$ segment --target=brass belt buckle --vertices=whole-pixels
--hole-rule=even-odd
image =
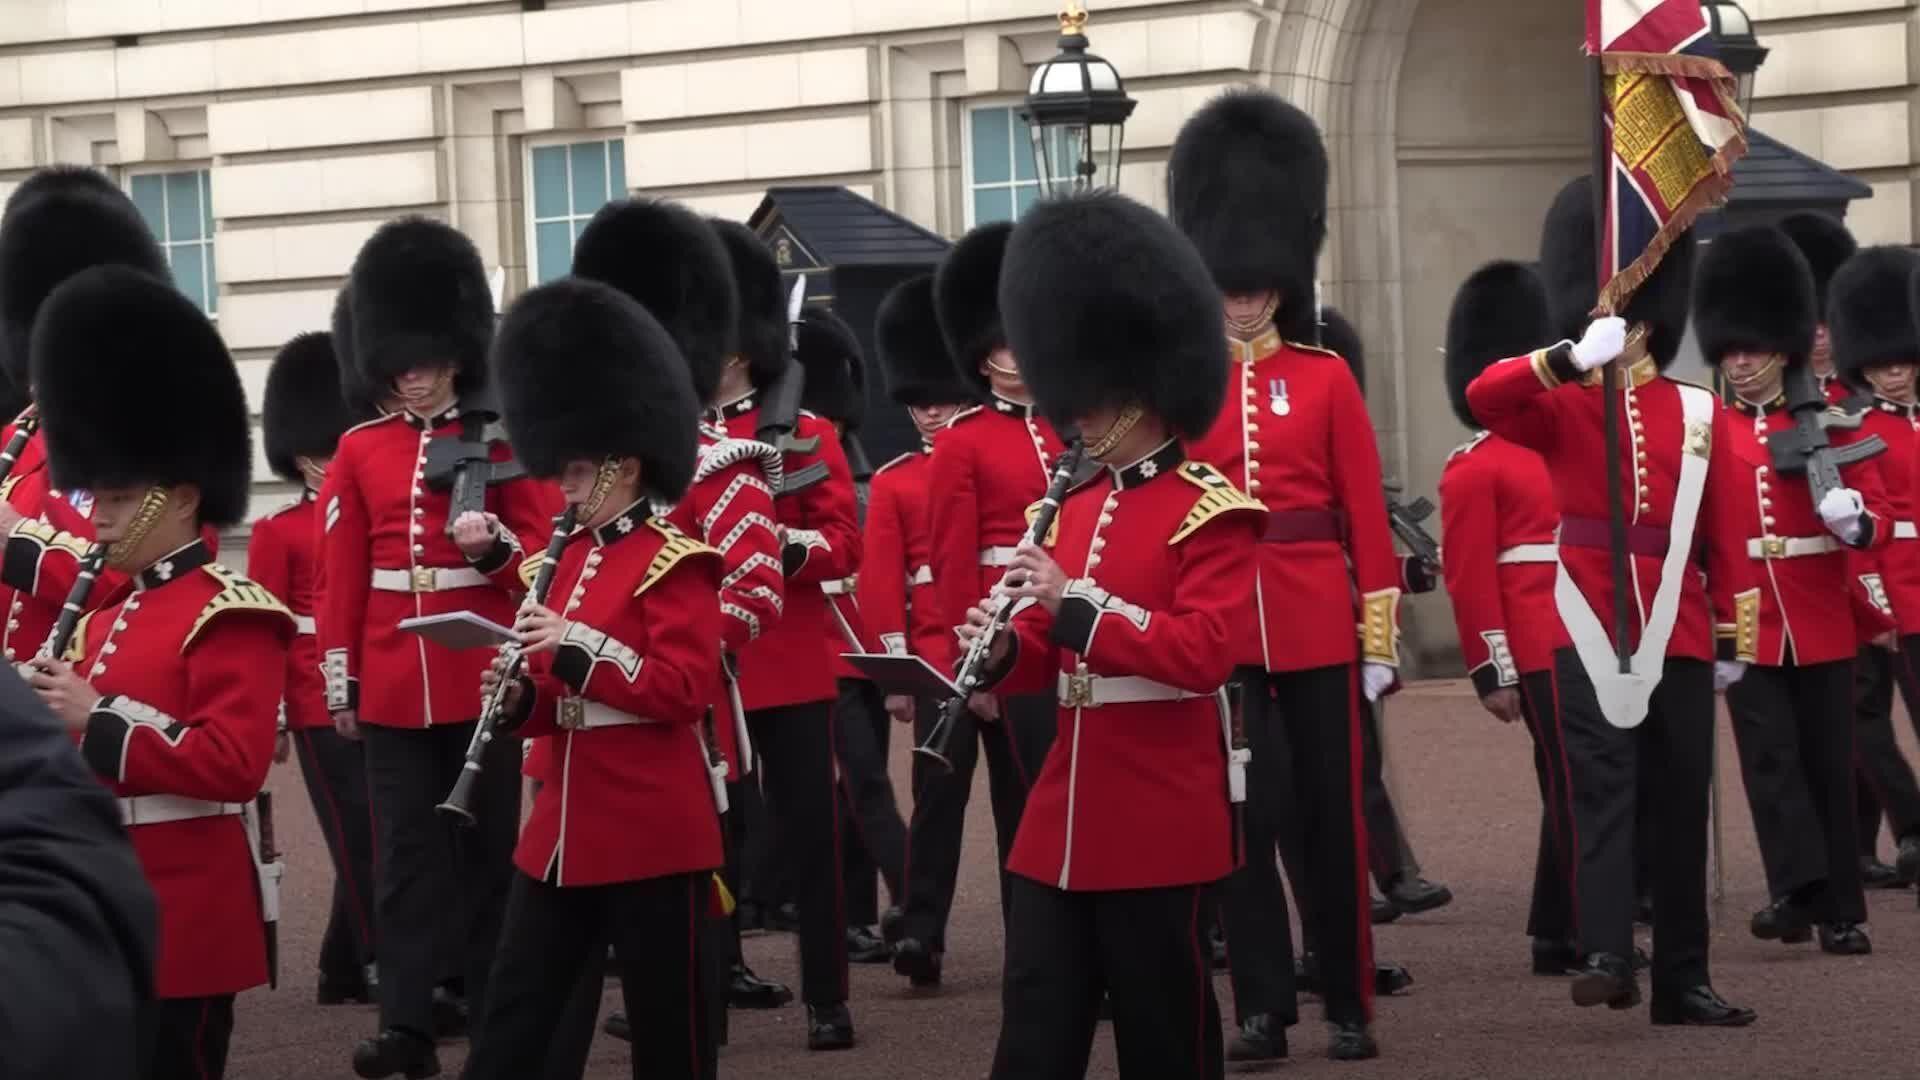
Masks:
[[[1083,708],[1093,705],[1092,678],[1083,668],[1068,676],[1066,694],[1062,704],[1072,708]]]
[[[1763,556],[1768,559],[1779,559],[1785,557],[1787,548],[1785,538],[1774,536],[1764,536],[1761,541]]]
[[[415,566],[411,571],[411,581],[412,591],[416,593],[430,593],[436,591],[438,582],[435,568]]]
[[[564,697],[558,703],[556,726],[564,730],[575,731],[584,729],[586,720],[586,699],[579,697]]]

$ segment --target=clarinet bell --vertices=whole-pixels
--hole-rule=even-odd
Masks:
[[[470,828],[477,824],[477,819],[470,807],[472,800],[474,784],[479,772],[478,767],[470,760],[464,766],[446,800],[436,806],[435,810],[454,819],[456,824]]]
[[[949,757],[940,750],[933,747],[930,740],[928,744],[915,747],[913,753],[930,759],[939,765],[945,772],[951,773],[955,770],[953,764]]]
[[[436,811],[454,819],[456,824],[466,827],[473,827],[478,823],[474,814],[464,806],[457,803],[451,795],[448,800],[435,806]]]

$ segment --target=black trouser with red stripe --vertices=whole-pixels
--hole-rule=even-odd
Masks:
[[[1744,677],[1726,691],[1729,709],[1770,895],[1809,903],[1822,922],[1863,922],[1867,918],[1859,868],[1855,797],[1853,725],[1838,721],[1853,698],[1852,660],[1816,664],[1777,666],[1750,665]]]
[[[142,1080],[220,1080],[224,1077],[234,1020],[234,994],[160,1000],[141,1012],[139,1024],[150,1029],[140,1037],[153,1047],[153,1056]]]
[[[1578,941],[1573,891],[1575,861],[1577,857],[1572,790],[1562,726],[1555,695],[1553,673],[1546,670],[1521,674],[1519,689],[1524,717],[1533,740],[1535,769],[1542,800],[1542,812],[1535,875],[1526,931],[1532,938],[1563,942]]]
[[[908,829],[903,933],[941,952],[957,879],[964,821],[975,768],[984,746],[989,775],[989,790],[997,845],[1003,924],[1008,916],[1009,880],[1004,868],[1031,784],[1052,744],[1057,722],[1057,703],[1053,694],[1000,698],[1001,719],[997,722],[982,721],[969,710],[962,710],[952,730],[947,750],[951,771],[925,755],[916,755],[912,764],[914,805]],[[923,744],[940,713],[937,704],[920,702],[916,724],[916,745]]]
[[[475,1020],[472,1051],[463,1074],[466,1080],[516,1080],[543,1075],[552,1042],[566,1035],[562,1019],[583,969],[600,972],[609,941],[618,964],[625,1007],[633,1028],[632,1077],[705,1079],[717,1075],[717,1058],[709,1022],[702,951],[702,930],[713,885],[709,871],[606,885],[561,887],[516,873],[510,890],[505,923],[491,977],[485,1015]]]
[[[777,833],[799,913],[799,944],[803,1002],[815,1006],[845,1001],[848,995],[846,919],[842,872],[841,829],[835,767],[832,702],[821,701],[751,711],[747,717],[750,737],[760,764],[767,819],[778,823]]]
[[[1634,942],[1637,798],[1646,793],[1651,845],[1647,865],[1654,907],[1653,993],[1657,1001],[1709,982],[1706,872],[1715,715],[1711,665],[1702,660],[1668,657],[1644,722],[1632,729],[1616,728],[1603,716],[1592,684],[1574,648],[1556,649],[1554,674],[1573,800],[1574,830],[1580,854],[1574,883],[1581,950],[1631,958]]]
[[[839,679],[834,725],[845,829],[844,885],[849,925],[871,926],[880,921],[876,877],[883,879],[895,904],[905,902],[904,871],[907,844],[906,827],[899,810],[888,771],[890,722],[879,687],[867,679]]]
[[[364,966],[375,958],[373,915],[373,835],[368,796],[366,763],[362,742],[344,738],[330,728],[293,729],[289,734],[335,873],[330,915],[322,938],[318,962],[321,982],[334,986],[356,986],[364,977]]]
[[[1920,635],[1903,638],[1898,654],[1873,645],[1860,649],[1854,668],[1854,716],[1859,854],[1876,855],[1876,844],[1882,812],[1895,842],[1920,833],[1920,786],[1895,737],[1891,717],[1893,688],[1897,682],[1910,715],[1920,706],[1920,688],[1913,679],[1915,653],[1920,650]]]
[[[1085,1076],[1103,994],[1110,998],[1120,1077],[1124,1080],[1209,1080],[1223,1076],[1222,1038],[1205,937],[1207,885],[1102,892],[1065,892],[1019,876],[1012,876],[1001,1028],[991,1076],[995,1080],[1060,1080]]]
[[[1269,1011],[1291,1024],[1297,1017],[1288,909],[1272,854],[1276,844],[1285,852],[1302,910],[1303,936],[1314,948],[1320,966],[1325,1016],[1331,1022],[1367,1022],[1371,1020],[1374,983],[1369,895],[1365,884],[1367,835],[1359,796],[1363,705],[1356,663],[1291,672],[1268,672],[1255,668],[1239,669],[1242,716],[1253,758],[1245,816],[1247,861],[1222,890],[1221,908],[1227,935],[1238,1019]]]

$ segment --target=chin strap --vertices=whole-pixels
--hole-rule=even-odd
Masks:
[[[584,522],[591,521],[603,505],[618,477],[620,466],[619,459],[608,457],[601,462],[596,473],[595,481],[586,501],[582,504],[577,520]]]
[[[1108,456],[1134,428],[1143,416],[1143,411],[1138,405],[1129,405],[1123,410],[1110,427],[1097,441],[1086,448],[1087,455],[1096,460],[1101,460]]]
[[[147,488],[140,505],[122,538],[108,547],[107,564],[114,569],[124,570],[129,568],[129,560],[151,532],[170,501],[170,497],[166,489],[156,486]]]

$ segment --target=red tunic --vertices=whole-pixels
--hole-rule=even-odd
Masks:
[[[110,593],[80,626],[66,656],[103,697],[80,740],[82,753],[120,799],[136,854],[158,901],[161,925],[156,979],[159,998],[179,998],[235,993],[268,981],[258,877],[239,810],[260,792],[272,761],[276,707],[282,698],[285,650],[293,628],[288,612],[266,590],[214,564],[204,543],[196,541]],[[187,808],[202,816],[177,816]]]
[[[1032,604],[1014,617],[1015,647],[1002,693],[1062,692],[1057,735],[1030,792],[1007,864],[1010,871],[1058,889],[1083,891],[1153,888],[1216,881],[1235,866],[1222,720],[1214,694],[1236,666],[1233,644],[1251,631],[1252,550],[1262,509],[1206,464],[1186,463],[1178,442],[1126,470],[1105,472],[1069,495],[1057,520],[1053,554],[1071,580],[1057,617]]]
[[[872,635],[886,652],[918,654],[940,670],[950,670],[956,658],[951,627],[942,621],[931,566],[929,517],[930,449],[902,455],[877,470],[871,482],[865,532],[865,559],[861,575],[862,612]]]
[[[1737,400],[1725,419],[1735,468],[1712,479],[1723,488],[1732,510],[1732,521],[1745,529],[1747,552],[1759,590],[1757,662],[1765,665],[1812,664],[1854,658],[1859,642],[1852,610],[1836,602],[1853,584],[1848,551],[1819,518],[1804,477],[1775,475],[1766,436],[1793,429],[1793,420],[1782,399],[1762,408]],[[1885,495],[1879,477],[1878,458],[1845,467],[1844,480],[1859,493],[1868,510],[1857,546],[1872,552],[1885,547],[1891,531]],[[1784,551],[1789,546],[1822,549],[1822,553],[1797,556],[1769,554],[1769,546]],[[1838,446],[1853,441],[1860,433],[1835,429],[1828,436]]]
[[[776,626],[765,630],[740,652],[740,691],[747,711],[835,699],[836,691],[827,645],[830,622],[821,582],[849,577],[859,565],[861,544],[851,472],[837,434],[830,422],[803,410],[792,435],[801,445],[817,439],[810,450],[788,450],[783,459],[783,484],[774,501],[777,522],[787,530],[782,556],[786,583],[784,610]],[[757,397],[751,394],[717,409],[727,432],[735,438],[752,439],[760,419]]]
[[[310,491],[298,501],[255,521],[249,544],[248,571],[254,581],[278,597],[293,615],[296,633],[287,654],[283,708],[286,727],[292,730],[331,728],[314,629],[314,616],[319,574],[316,546],[316,500]]]
[[[1557,570],[1554,549],[1557,519],[1547,467],[1538,454],[1489,432],[1482,432],[1450,454],[1439,481],[1443,536],[1443,571],[1466,666],[1481,697],[1499,688],[1516,686],[1521,675],[1549,670],[1559,629],[1553,593]]]
[[[95,535],[91,520],[92,499],[87,493],[53,491],[45,453],[45,437],[37,432],[28,439],[10,474],[0,485],[0,497],[25,518],[7,538],[0,564],[0,601],[9,613],[0,628],[0,653],[7,661],[24,661],[32,657],[46,641],[78,573],[79,560]],[[125,582],[124,574],[104,569],[92,588],[96,598]],[[0,431],[0,446],[9,441],[21,421],[17,420]]]
[[[1258,553],[1258,575],[1253,597],[1259,631],[1236,644],[1236,661],[1274,671],[1298,671],[1364,660],[1389,664],[1398,663],[1398,604],[1402,576],[1386,516],[1379,454],[1367,407],[1349,366],[1335,352],[1286,342],[1272,330],[1252,343],[1233,342],[1227,407],[1205,437],[1189,448],[1193,458],[1215,466],[1273,514]]]
[[[1920,535],[1915,532],[1915,481],[1920,471],[1915,455],[1920,453],[1920,406],[1897,403],[1874,397],[1863,413],[1859,437],[1877,435],[1885,441],[1889,450],[1871,460],[1883,487],[1890,524],[1885,548],[1878,551],[1854,551],[1851,558],[1855,596],[1877,610],[1883,599],[1903,636],[1920,633]],[[1876,631],[1861,635],[1869,638],[1890,627],[1869,617],[1861,629]]]
[[[1044,497],[1054,464],[1066,447],[1054,429],[1031,408],[995,396],[988,405],[968,409],[956,415],[934,439],[926,497],[930,542],[930,561],[938,602],[935,612],[951,642],[954,628],[965,622],[967,610],[989,595],[1027,529],[1027,508]]]
[[[1605,544],[1569,543],[1569,528],[1604,534],[1608,515],[1603,401],[1598,382],[1568,381],[1574,373],[1562,350],[1546,350],[1493,364],[1467,387],[1472,413],[1497,434],[1541,454],[1552,478],[1555,503],[1562,519],[1560,559],[1611,637],[1613,593],[1610,554]],[[1620,432],[1622,488],[1625,497],[1637,601],[1629,627],[1630,645],[1636,647],[1661,576],[1686,438],[1679,383],[1658,373],[1651,361],[1641,361],[1621,382]],[[1708,470],[1692,543],[1704,556],[1705,574],[1689,573],[1682,579],[1679,609],[1665,655],[1711,661],[1717,656],[1716,636],[1726,643],[1727,659],[1753,659],[1736,640],[1735,598],[1753,589],[1752,565],[1746,556],[1746,525],[1737,519],[1733,499],[1743,469],[1733,460],[1725,410],[1715,402]],[[1556,634],[1556,647],[1572,644],[1563,622]]]
[[[540,786],[516,850],[515,864],[529,876],[561,886],[600,885],[712,869],[722,865],[720,832],[699,725],[718,691],[721,616],[717,599],[723,565],[716,552],[648,513],[644,501],[595,530],[578,529],[562,552],[548,597],[569,622],[559,649],[530,657],[528,668],[535,692],[521,735],[549,748],[552,775]],[[589,726],[562,727],[578,711]]]
[[[357,426],[342,436],[318,498],[318,546],[328,575],[317,612],[318,646],[327,672],[329,708],[357,707],[361,723],[404,728],[463,723],[477,718],[479,674],[493,659],[488,649],[452,650],[396,627],[405,618],[467,610],[503,625],[512,624],[523,588],[517,571],[525,553],[543,551],[562,501],[555,485],[524,477],[488,488],[485,506],[502,521],[502,541],[480,560],[468,560],[445,532],[452,493],[431,488],[423,475],[429,447],[435,440],[460,438],[462,426],[454,408],[428,422],[402,411]],[[408,581],[425,574],[471,578],[473,583],[418,592],[371,588],[375,575],[382,572]],[[509,460],[512,451],[497,441],[490,447],[493,461]]]

